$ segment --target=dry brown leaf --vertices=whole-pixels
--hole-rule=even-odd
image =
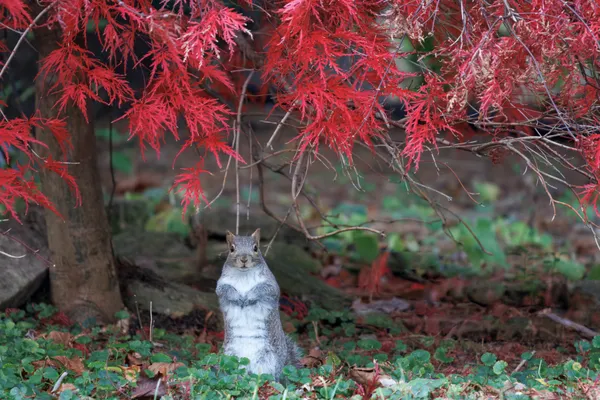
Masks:
[[[370,386],[376,378],[378,386],[382,386],[386,387],[392,385],[396,383],[390,376],[383,374],[376,375],[375,368],[369,368],[353,367],[348,374],[351,379],[360,384],[364,386]]]
[[[142,357],[139,353],[135,352],[133,353],[128,353],[126,357],[128,364],[132,366],[137,366],[142,365],[143,361],[142,362]]]
[[[324,358],[323,354],[321,350],[317,348],[314,348],[309,351],[309,354],[301,359],[300,362],[303,365],[308,368],[314,368],[319,366],[324,363]]]
[[[53,358],[47,359],[32,362],[32,365],[37,369],[48,367],[53,367],[58,370],[64,368],[68,369],[75,373],[79,375],[85,370],[83,362],[80,357],[75,357],[72,359],[70,359],[65,356],[54,356]]]
[[[162,383],[160,379],[156,378],[150,379],[142,376],[138,381],[134,392],[131,397],[133,399],[148,396],[154,397],[156,391],[156,397],[159,398],[166,395],[166,388],[164,383]],[[158,391],[156,389],[159,384]]]
[[[313,388],[324,387],[330,387],[335,385],[335,379],[328,378],[318,375],[320,376],[312,376],[312,386]]]
[[[57,368],[61,367],[56,362],[60,363],[63,366],[68,369],[79,375],[83,372],[85,368],[83,362],[80,357],[75,357],[70,359],[65,356],[55,356],[47,362],[51,364]]]
[[[184,364],[180,362],[172,363],[159,362],[151,364],[151,365],[147,368],[155,374],[159,374],[159,372],[162,376],[166,376],[174,371],[178,368],[182,366],[184,366]]]
[[[36,368],[34,369],[39,369],[44,368],[49,365],[48,360],[43,359],[45,360],[33,361],[31,364]]]
[[[73,336],[70,333],[66,332],[52,331],[45,335],[44,335],[47,340],[50,340],[58,344],[62,344],[65,348],[69,348],[72,347],[73,340]]]
[[[126,379],[130,382],[135,382],[140,371],[140,366],[136,365],[132,365],[134,366],[126,367],[120,367],[123,371],[125,379]]]

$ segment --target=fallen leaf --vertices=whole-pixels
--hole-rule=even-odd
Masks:
[[[127,361],[128,364],[132,366],[137,366],[142,365],[143,361],[142,362],[142,357],[138,352],[134,352],[132,353],[128,353],[126,357]]]
[[[82,360],[78,357],[68,358],[65,356],[54,356],[49,362],[50,364],[54,364],[55,368],[59,366],[55,363],[52,362],[55,361],[61,364],[66,368],[74,372],[78,375],[82,374],[85,368]]]
[[[62,345],[66,348],[68,348],[72,347],[73,337],[70,333],[66,332],[55,331],[51,331],[46,335],[44,335],[46,339]]]
[[[162,376],[166,376],[174,371],[178,368],[182,366],[186,366],[184,364],[180,362],[172,363],[160,362],[156,362],[147,367],[151,371],[155,374],[161,374]]]
[[[54,356],[53,358],[47,359],[32,362],[32,365],[37,369],[48,367],[53,367],[58,370],[65,368],[70,370],[78,375],[79,375],[85,370],[84,365],[82,361],[79,357],[75,357],[72,359],[70,359],[65,356]]]
[[[134,366],[126,367],[121,367],[121,370],[122,368],[125,379],[126,379],[131,382],[135,382],[140,371],[140,366],[136,365],[132,365]]]
[[[328,378],[318,375],[312,377],[312,386],[313,388],[324,387],[330,387],[334,385],[335,385],[335,379]]]
[[[308,355],[302,358],[300,361],[301,364],[308,368],[314,368],[319,366],[323,364],[324,362],[324,358],[322,352],[318,348],[314,348],[310,350]]]
[[[147,396],[151,396],[151,398],[160,398],[166,394],[166,388],[164,383],[162,383],[161,379],[157,378],[150,379],[142,376],[138,381],[135,389],[131,397],[133,399]],[[156,389],[158,384],[158,390]]]
[[[357,383],[367,387],[371,386],[375,383],[379,386],[387,387],[398,383],[388,375],[382,374],[378,374],[375,368],[368,368],[354,367],[348,373],[349,377]]]

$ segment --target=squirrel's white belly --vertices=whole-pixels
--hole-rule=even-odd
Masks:
[[[240,358],[246,357],[250,360],[249,370],[254,373],[259,374],[269,374],[274,375],[278,373],[277,366],[277,358],[274,350],[269,347],[269,334],[267,324],[270,310],[264,304],[258,304],[253,306],[243,308],[236,306],[229,306],[223,313],[228,324],[230,339],[227,345],[224,349],[225,354],[234,355]]]
[[[238,338],[230,345],[225,350],[225,354],[234,355],[241,359],[242,358],[248,358],[250,361],[249,368],[250,372],[258,374],[268,374],[275,375],[278,373],[277,366],[277,358],[275,352],[265,347],[265,339],[245,338]]]
[[[270,309],[265,305],[260,303],[253,306],[242,308],[238,306],[229,306],[224,310],[224,316],[229,326],[230,326],[232,335],[267,335],[267,318],[269,317]]]

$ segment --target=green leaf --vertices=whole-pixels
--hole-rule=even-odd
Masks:
[[[592,346],[597,349],[600,348],[600,336],[595,336],[592,340]]]
[[[489,352],[484,354],[481,356],[481,360],[485,366],[490,366],[494,365],[497,360],[496,354],[490,353]]]
[[[444,363],[449,363],[453,361],[454,360],[452,357],[448,357],[446,354],[447,349],[446,349],[442,347],[438,347],[435,352],[434,354],[434,358],[438,361]]]
[[[51,367],[46,367],[44,370],[43,377],[53,382],[55,382],[59,377],[57,370]]]
[[[366,350],[379,350],[382,346],[382,344],[378,341],[374,339],[362,339],[357,342],[358,347],[359,347]]]
[[[356,251],[360,259],[368,263],[372,263],[376,259],[379,254],[379,245],[377,237],[373,234],[367,234],[356,230],[353,236],[353,241],[356,248]]]
[[[592,346],[592,345],[589,341],[585,340],[581,339],[583,340],[576,341],[574,344],[575,347],[578,353],[586,353],[591,350]]]
[[[482,202],[487,203],[491,203],[496,202],[500,194],[500,189],[498,185],[491,183],[486,183],[476,182],[474,185],[475,190],[479,193]]]
[[[70,400],[74,398],[74,394],[71,389],[67,389],[60,393],[59,400]]]
[[[431,391],[437,389],[446,383],[447,383],[447,379],[431,379],[418,378],[411,380],[408,384],[413,395],[419,398],[429,398]]]
[[[352,341],[348,341],[343,344],[343,349],[349,351],[354,351],[356,348],[357,347],[356,342]]]
[[[410,357],[414,358],[418,363],[422,364],[429,363],[431,358],[431,356],[429,352],[425,350],[421,349],[417,349],[410,354]]]
[[[326,364],[337,366],[341,364],[342,363],[341,359],[334,353],[335,352],[329,351],[326,360]]]
[[[484,263],[488,263],[494,266],[506,267],[508,265],[505,254],[497,239],[494,227],[489,219],[479,218],[475,224],[470,226],[471,231],[463,224],[458,225],[450,229],[454,237],[463,244],[463,249],[467,255],[470,262],[479,268]],[[489,254],[483,252],[482,245]],[[479,243],[475,238],[479,239]]]
[[[163,353],[156,353],[151,356],[151,360],[153,363],[160,362],[171,363],[172,361],[171,357]]]
[[[585,273],[585,267],[581,264],[577,262],[572,260],[552,259],[548,259],[544,261],[544,263],[548,269],[558,272],[563,275],[568,279],[573,280],[580,280],[584,277]]]
[[[401,252],[405,249],[403,245],[402,240],[398,234],[396,233],[392,233],[388,235],[388,242],[387,244],[389,248],[390,249],[394,251]]]
[[[117,320],[122,320],[126,319],[130,317],[130,315],[127,310],[122,310],[115,313],[115,318],[119,319]]]
[[[586,277],[587,280],[600,280],[600,264],[599,264],[591,267]]]
[[[521,359],[524,360],[528,361],[533,357],[533,353],[531,352],[526,352],[521,355]]]
[[[493,372],[497,375],[498,375],[502,374],[507,366],[508,365],[506,361],[496,361],[493,367]]]
[[[178,234],[182,237],[188,236],[190,228],[189,226],[182,217],[183,208],[177,207],[171,207],[173,208],[168,208],[150,217],[146,223],[145,228],[147,231],[156,232],[173,232]]]

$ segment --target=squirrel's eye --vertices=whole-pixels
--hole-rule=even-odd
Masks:
[[[258,252],[258,248],[257,245],[254,245],[253,250],[254,252]]]
[[[230,251],[232,254],[235,250],[235,246],[233,245],[231,245],[230,250]]]

